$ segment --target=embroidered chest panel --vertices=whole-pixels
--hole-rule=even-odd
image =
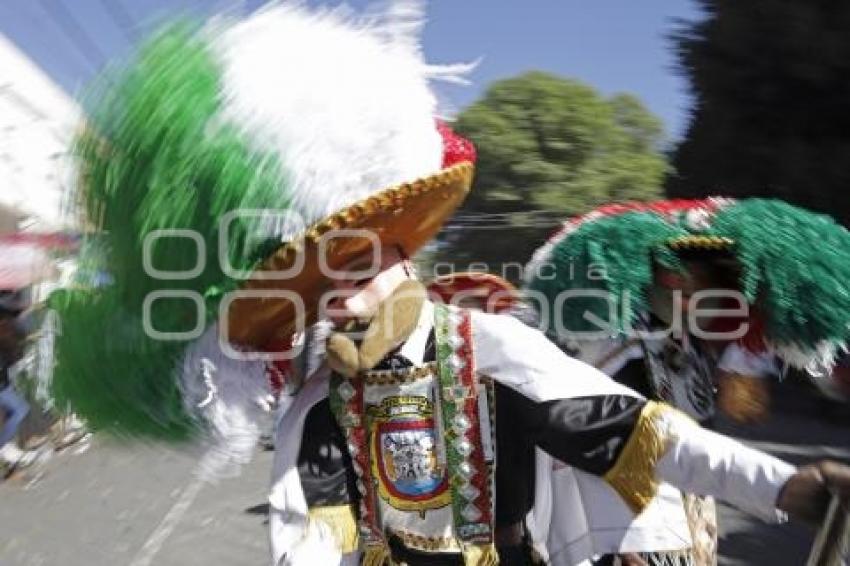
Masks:
[[[361,494],[360,531],[365,547],[385,546],[388,533],[396,535],[418,550],[430,551],[461,550],[469,545],[489,545],[493,542],[494,436],[494,401],[492,383],[479,381],[475,371],[469,312],[438,306],[435,313],[437,362],[405,370],[367,372],[358,379],[348,381],[337,375],[331,381],[331,407],[346,437]]]
[[[441,461],[438,445],[441,441],[435,422],[432,379],[425,378],[407,387],[404,395],[386,395],[383,387],[366,387],[366,424],[369,438],[372,472],[377,483],[379,497],[396,509],[408,511],[422,511],[444,507],[450,503],[445,463]]]

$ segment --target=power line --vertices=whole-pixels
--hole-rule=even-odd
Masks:
[[[570,214],[561,211],[546,209],[528,209],[526,210],[499,212],[473,211],[460,213],[458,216],[473,218],[487,218],[510,217],[516,217],[526,215],[550,215],[555,217],[562,218]]]
[[[100,50],[96,44],[86,32],[73,17],[66,7],[56,0],[40,0],[40,3],[48,14],[57,24],[78,50],[86,59],[91,65],[94,70],[98,70],[106,60],[106,56]]]
[[[539,229],[541,230],[553,228],[555,226],[537,224],[531,225],[507,226],[468,226],[464,227],[449,224],[444,227],[443,231],[446,233],[463,233],[473,231],[498,231],[503,232],[513,230],[535,229]]]
[[[544,226],[564,224],[564,214],[555,211],[537,210],[523,212],[493,213],[463,213],[455,215],[451,220],[452,224],[468,226],[516,226],[539,225]]]

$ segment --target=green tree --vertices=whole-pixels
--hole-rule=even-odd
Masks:
[[[607,99],[583,83],[541,72],[531,72],[493,84],[481,99],[462,112],[454,125],[456,130],[473,141],[479,150],[475,183],[471,195],[445,232],[431,259],[456,262],[485,261],[495,270],[501,262],[524,262],[561,220],[608,201],[657,198],[668,165],[659,148],[663,135],[663,125],[633,95],[619,94]]]
[[[690,81],[695,103],[686,139],[678,146],[674,156],[675,175],[666,182],[669,194],[676,196],[703,196],[720,193],[732,196],[771,196],[835,215],[847,225],[850,217],[850,105],[850,3],[827,0],[756,0],[745,2],[726,0],[699,0],[706,16],[703,20],[684,24],[674,36],[681,69]]]

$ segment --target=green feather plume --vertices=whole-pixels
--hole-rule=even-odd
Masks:
[[[712,224],[712,232],[731,238],[736,242],[736,257],[742,268],[741,290],[750,302],[757,305],[765,320],[765,334],[769,342],[780,345],[795,345],[804,350],[812,350],[822,343],[845,344],[850,337],[850,233],[828,216],[815,214],[777,200],[749,199],[719,211]]]
[[[667,244],[674,238],[691,235],[715,236],[732,239],[732,250],[741,269],[740,290],[751,304],[757,305],[764,322],[764,335],[769,343],[813,357],[825,345],[844,345],[850,340],[850,233],[829,217],[812,213],[777,200],[749,199],[732,202],[718,209],[707,226],[696,229],[686,222],[683,215],[665,216],[652,211],[628,212],[586,221],[553,246],[547,262],[549,269],[535,275],[527,286],[532,291],[542,293],[550,322],[560,317],[566,330],[574,332],[598,331],[599,327],[587,319],[587,313],[608,322],[614,334],[630,329],[638,314],[648,309],[647,292],[652,282],[653,262],[675,270],[682,269],[682,263]],[[565,301],[556,300],[561,293],[588,290],[608,291],[617,318],[609,317],[609,304],[601,299],[575,297]]]
[[[186,344],[182,341],[160,341],[146,335],[141,321],[145,298],[159,290],[198,292],[204,299],[203,326],[215,318],[221,291],[239,284],[227,278],[219,261],[219,221],[227,212],[243,209],[279,209],[286,208],[285,173],[276,157],[253,150],[235,125],[221,122],[221,69],[201,37],[187,24],[171,26],[144,45],[128,67],[108,77],[87,104],[92,114],[74,149],[80,165],[79,192],[91,223],[96,226],[102,266],[108,271],[113,283],[104,289],[62,292],[50,300],[61,316],[61,332],[56,345],[57,365],[52,382],[56,402],[77,412],[95,429],[156,438],[184,438],[195,428],[182,403],[176,368]],[[239,218],[230,225],[225,251],[234,269],[249,269],[259,258],[258,219]],[[190,300],[175,298],[155,301],[149,321],[157,331],[181,332],[195,327],[196,307]],[[149,250],[150,265],[159,271],[188,271],[200,263],[200,274],[189,279],[162,280],[146,272],[143,255],[146,238],[153,230],[189,230],[201,236],[205,248],[199,252],[197,243],[187,238],[160,237]]]
[[[683,229],[667,222],[656,214],[640,212],[629,212],[618,216],[601,218],[585,224],[554,247],[549,261],[551,270],[534,279],[529,286],[532,291],[542,293],[549,308],[550,324],[560,322],[563,328],[571,332],[596,332],[601,329],[590,317],[605,321],[615,334],[629,328],[635,316],[647,308],[647,291],[652,279],[652,261],[658,247],[657,243],[688,233]],[[556,299],[563,293],[587,291],[606,291],[607,301],[597,297],[576,296],[560,302]],[[679,264],[675,255],[661,248],[658,258],[669,266],[674,267]],[[556,312],[556,306],[562,307]],[[612,320],[611,313],[616,315]]]

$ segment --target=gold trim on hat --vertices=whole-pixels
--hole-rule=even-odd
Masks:
[[[688,235],[674,238],[668,241],[667,244],[673,251],[698,250],[712,250],[723,251],[731,249],[735,242],[731,238],[711,235]]]
[[[341,270],[353,260],[369,252],[371,243],[364,238],[341,234],[331,240],[324,240],[336,230],[363,230],[373,233],[382,246],[399,246],[409,257],[435,237],[448,217],[460,206],[470,189],[474,171],[473,163],[461,162],[426,178],[386,189],[359,201],[317,222],[296,238],[284,244],[258,266],[253,274],[242,286],[246,294],[233,300],[227,313],[228,338],[238,346],[257,348],[284,339],[316,321],[319,297],[330,287],[330,279],[319,269],[319,248],[325,243],[325,262],[330,269]],[[286,271],[296,264],[297,254],[304,254],[304,266],[294,277],[271,279],[269,273]],[[304,304],[303,314],[299,320],[298,309],[288,300],[274,295],[274,291],[288,291],[298,296]]]

